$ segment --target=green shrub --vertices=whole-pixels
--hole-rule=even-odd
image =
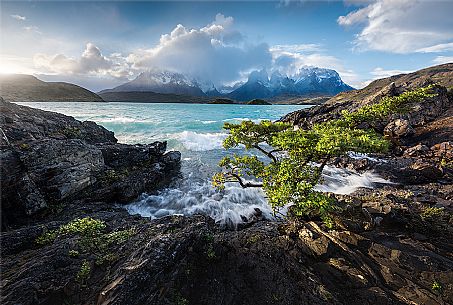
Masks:
[[[86,260],[84,260],[76,276],[76,278],[78,282],[83,284],[84,283],[89,279],[91,271],[91,267],[89,262]]]
[[[405,110],[410,102],[416,102],[433,95],[429,93],[433,86],[427,87],[404,93],[397,97],[386,97],[376,104],[363,107],[351,113],[343,112],[341,119],[315,124],[309,129],[302,129],[294,130],[293,126],[279,122],[263,121],[256,123],[249,121],[244,121],[239,124],[224,123],[224,128],[230,132],[223,144],[225,149],[235,148],[242,144],[247,150],[254,149],[265,155],[269,160],[263,161],[256,156],[241,155],[225,156],[218,164],[224,169],[213,176],[212,184],[221,191],[227,182],[237,182],[243,187],[261,187],[266,193],[269,203],[275,211],[291,203],[290,215],[298,217],[320,217],[329,228],[333,227],[331,214],[335,209],[335,199],[328,194],[314,190],[315,186],[321,181],[321,174],[327,162],[333,158],[344,155],[351,151],[365,153],[387,152],[391,143],[373,129],[361,129],[357,127],[360,123],[380,119],[393,113]],[[255,177],[260,182],[250,182],[245,179]]]
[[[78,257],[80,255],[79,251],[75,250],[70,250],[68,253],[69,256],[72,257]]]
[[[85,253],[94,255],[96,258],[96,264],[100,265],[109,262],[113,262],[119,257],[111,252],[112,248],[125,242],[135,234],[135,230],[132,228],[110,232],[108,233],[104,232],[106,227],[105,222],[89,217],[80,219],[76,219],[66,224],[59,227],[58,229],[45,232],[35,240],[38,245],[45,245],[53,243],[56,239],[71,236],[75,237],[77,241],[76,245],[78,249],[72,249],[68,252],[71,257],[75,257]]]
[[[434,221],[441,218],[444,214],[444,210],[443,208],[431,207],[426,207],[428,208],[424,208],[420,214],[420,217],[425,221]]]
[[[208,244],[207,251],[206,250],[207,258],[210,260],[212,260],[216,258],[216,253],[214,249],[213,244]]]
[[[75,127],[67,127],[62,130],[61,129],[61,133],[67,137],[68,138],[80,138],[81,136],[81,131],[79,128]]]
[[[434,86],[429,84],[429,86],[405,92],[398,96],[389,97],[385,97],[378,103],[371,105],[364,106],[357,110],[351,113],[344,111],[342,113],[345,122],[350,125],[357,125],[363,122],[369,122],[375,120],[384,118],[389,115],[395,113],[404,113],[409,111],[408,104],[420,102],[427,98],[436,96],[430,92]]]
[[[439,293],[441,292],[443,287],[442,286],[440,283],[435,280],[433,283],[431,288],[434,292]]]
[[[19,145],[19,149],[23,151],[31,150],[30,149],[30,145],[26,143],[22,143]]]

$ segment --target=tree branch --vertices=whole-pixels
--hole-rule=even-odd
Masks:
[[[274,163],[278,162],[277,158],[271,153],[274,151],[269,152],[265,150],[257,144],[252,146],[273,160]]]
[[[255,187],[262,187],[263,185],[262,183],[258,183],[244,182],[240,176],[236,174],[232,173],[229,173],[230,176],[236,179],[239,184],[240,184],[242,188]]]

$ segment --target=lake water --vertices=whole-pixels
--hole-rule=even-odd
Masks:
[[[210,178],[214,172],[218,170],[217,163],[225,155],[229,153],[222,148],[222,141],[228,134],[221,128],[225,122],[238,123],[245,119],[257,122],[264,119],[275,120],[290,112],[309,107],[301,105],[225,105],[148,103],[42,103],[20,103],[32,107],[57,112],[72,116],[79,120],[91,120],[114,132],[119,142],[131,144],[140,143],[150,143],[154,141],[168,141],[168,150],[179,150],[182,154],[182,179],[177,181],[171,187],[156,194],[143,194],[137,201],[125,206],[130,213],[136,213],[149,217],[160,217],[171,214],[191,215],[197,213],[207,214],[220,223],[234,225],[255,213],[256,209],[260,209],[266,218],[273,219],[272,213],[261,190],[257,189],[243,189],[234,184],[228,185],[224,192],[218,192],[211,187]],[[386,182],[372,173],[359,174],[331,168],[327,168],[325,172],[326,183],[318,188],[339,193],[348,193],[360,187],[370,187],[375,182]],[[235,153],[245,153],[240,148]]]

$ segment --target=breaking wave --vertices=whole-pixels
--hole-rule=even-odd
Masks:
[[[314,188],[319,191],[327,192],[331,192],[337,194],[350,194],[360,188],[373,188],[377,184],[391,184],[391,182],[370,171],[367,171],[363,173],[358,173],[354,171],[334,167],[326,166],[323,172],[323,183]]]
[[[209,179],[200,180],[198,174],[192,173],[177,187],[165,189],[156,195],[143,194],[137,201],[126,206],[126,208],[130,214],[139,214],[146,217],[158,218],[170,215],[188,215],[201,214],[209,216],[221,225],[236,227],[241,223],[246,222],[257,213],[258,208],[265,220],[276,220],[262,190],[257,188],[244,189],[233,183],[227,184],[224,191],[216,191],[211,185]],[[349,194],[360,188],[372,188],[378,183],[392,183],[371,172],[359,173],[353,171],[331,167],[326,167],[323,173],[323,183],[314,188],[319,191],[330,192],[338,194]],[[286,209],[281,209],[283,214]]]
[[[126,208],[130,214],[139,214],[146,217],[157,218],[169,215],[188,215],[201,214],[209,216],[215,220],[218,224],[231,227],[235,227],[240,223],[245,222],[256,214],[258,209],[262,214],[262,218],[271,220],[274,219],[270,206],[268,205],[263,193],[260,189],[244,189],[234,184],[226,185],[225,190],[218,192],[207,181],[203,183],[188,183],[187,185],[176,188],[167,189],[156,195],[144,195],[136,202],[128,205]]]
[[[173,137],[177,139],[187,150],[194,151],[205,151],[217,149],[222,149],[223,147],[222,145],[223,141],[227,136],[227,134],[221,133],[200,133],[192,131],[184,131],[173,136]]]

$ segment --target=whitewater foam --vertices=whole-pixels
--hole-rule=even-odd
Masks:
[[[131,214],[137,214],[154,219],[169,215],[188,215],[201,214],[209,216],[214,219],[217,223],[224,226],[235,227],[240,223],[256,214],[256,209],[261,210],[264,219],[274,220],[272,210],[265,199],[264,194],[260,189],[244,189],[234,184],[227,184],[224,190],[220,192],[216,191],[211,185],[209,181],[198,183],[191,183],[189,180],[186,185],[180,186],[177,188],[170,188],[162,191],[156,195],[148,195],[144,194],[139,200],[126,206],[127,211]]]
[[[264,219],[275,220],[272,210],[267,201],[264,192],[258,188],[250,188],[244,189],[233,183],[227,183],[224,191],[216,191],[211,185],[209,179],[201,181],[196,179],[200,174],[190,174],[181,184],[176,187],[163,190],[156,195],[142,195],[139,200],[126,206],[126,208],[130,214],[139,214],[145,217],[158,218],[169,215],[188,215],[201,214],[209,216],[221,225],[234,227],[255,215],[257,209],[261,210]],[[326,166],[323,172],[323,183],[315,187],[315,190],[340,194],[349,194],[360,188],[373,188],[376,183],[392,183],[371,172],[359,173],[349,170]],[[280,210],[280,214],[284,215],[287,207]]]
[[[375,173],[370,171],[367,171],[363,173],[358,173],[354,171],[339,168],[328,166],[326,166],[323,172],[323,183],[315,187],[315,190],[326,192],[331,192],[337,194],[350,194],[360,188],[373,188],[377,184],[392,184],[389,180],[384,179]]]
[[[176,139],[187,149],[193,151],[205,151],[217,149],[222,149],[223,147],[222,145],[223,141],[228,135],[224,133],[200,133],[192,131],[184,131],[171,136]]]

